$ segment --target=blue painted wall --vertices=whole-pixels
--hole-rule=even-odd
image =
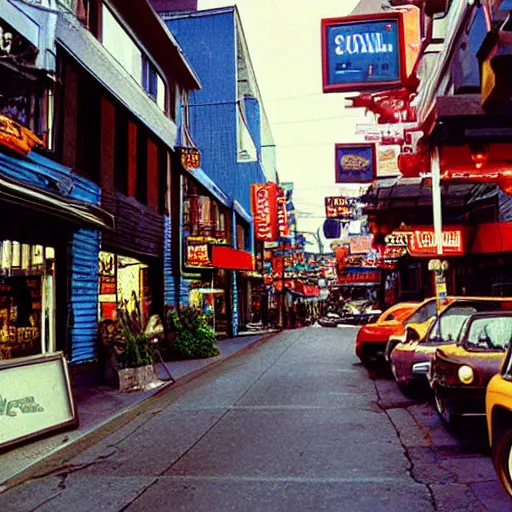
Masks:
[[[173,19],[165,21],[177,39],[185,54],[200,78],[202,85],[202,90],[191,92],[189,97],[190,127],[191,136],[202,154],[202,170],[232,199],[236,199],[246,211],[250,211],[250,184],[266,182],[260,162],[237,163],[237,105],[235,17],[235,8],[226,8],[215,11],[207,11],[182,17],[178,12]],[[255,122],[253,117],[249,127],[259,132],[259,121]],[[255,110],[254,105],[251,105],[251,115]],[[255,132],[253,138],[259,139]]]
[[[172,228],[170,220],[168,216],[165,216],[164,239],[164,303],[168,306],[176,306],[176,284],[175,280],[171,247],[171,236]]]

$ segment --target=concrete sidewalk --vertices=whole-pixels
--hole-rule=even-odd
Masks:
[[[173,384],[166,381],[169,377],[162,365],[157,364],[159,377],[162,381],[160,385],[151,391],[139,391],[128,393],[122,393],[113,387],[102,386],[73,388],[73,392],[80,422],[78,429],[65,432],[60,432],[48,437],[15,447],[4,453],[0,453],[0,490],[5,483],[37,462],[76,441],[102,425],[123,414],[138,404]],[[220,352],[219,356],[207,359],[175,361],[171,361],[166,363],[173,377],[177,381],[186,377],[193,378],[202,373],[203,369],[220,363],[228,358],[257,343],[269,338],[278,331],[264,331],[251,336],[246,336],[217,341],[217,345]]]

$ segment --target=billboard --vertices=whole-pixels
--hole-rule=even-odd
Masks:
[[[407,82],[419,53],[421,40],[420,25],[420,12],[417,7],[409,6],[403,9],[364,15],[358,15],[336,18],[323,19],[321,24],[322,46],[323,92],[356,92],[380,90],[400,87]]]
[[[329,196],[325,198],[325,214],[327,219],[331,218],[345,220],[350,220],[352,215],[352,202],[349,198],[342,196]]]
[[[357,143],[353,144],[335,144],[335,183],[370,183],[375,179],[377,170],[377,148],[375,143]]]

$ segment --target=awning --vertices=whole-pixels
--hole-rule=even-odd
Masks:
[[[252,253],[229,247],[213,245],[212,248],[212,266],[216,268],[231,270],[254,270],[253,259]]]
[[[231,208],[232,202],[230,199],[218,186],[201,168],[196,168],[198,169],[189,170],[187,175],[194,179],[199,183],[218,201],[226,207]]]
[[[39,210],[64,219],[82,224],[86,224],[99,228],[106,228],[110,229],[114,227],[114,220],[112,216],[97,206],[84,203],[75,200],[65,199],[53,193],[38,190],[36,187],[30,186],[25,183],[17,182],[0,177],[0,199],[34,210]]]

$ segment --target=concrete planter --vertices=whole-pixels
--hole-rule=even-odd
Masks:
[[[122,392],[136,391],[141,390],[145,391],[157,387],[159,382],[157,375],[155,365],[146,365],[146,366],[135,368],[129,368],[118,370],[119,380],[119,390]]]

